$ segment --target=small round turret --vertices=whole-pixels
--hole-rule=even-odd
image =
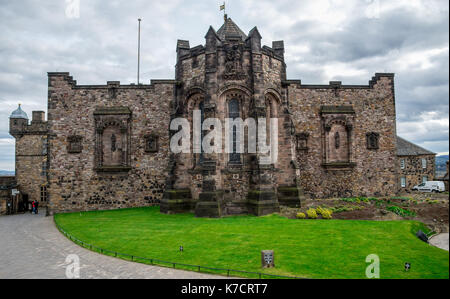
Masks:
[[[23,130],[27,127],[28,123],[28,117],[26,113],[21,109],[21,105],[19,103],[19,108],[12,112],[12,113],[10,117],[10,133],[14,138],[22,136]]]
[[[21,108],[21,104],[19,104],[19,108],[12,112],[10,119],[24,119],[28,120],[28,116],[27,116],[26,112],[24,112]]]

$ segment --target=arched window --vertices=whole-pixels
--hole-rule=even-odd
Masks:
[[[238,127],[234,126],[232,128],[232,133],[230,137],[231,139],[232,149],[232,153],[230,153],[230,160],[229,162],[233,164],[240,164],[241,162],[241,155],[238,151],[238,138],[240,138],[240,132]],[[233,99],[229,101],[228,109],[229,111],[229,118],[233,120],[240,118],[240,111],[239,102],[237,99]]]

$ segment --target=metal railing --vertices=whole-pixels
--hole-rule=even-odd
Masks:
[[[239,270],[209,267],[197,265],[193,265],[174,262],[165,261],[158,259],[139,257],[139,256],[122,253],[105,249],[85,242],[76,238],[65,231],[58,223],[55,218],[54,220],[55,226],[60,232],[70,240],[76,244],[84,248],[103,254],[110,254],[117,258],[123,257],[137,263],[145,261],[151,265],[161,266],[165,267],[169,267],[174,269],[178,266],[189,268],[200,273],[211,274],[211,271],[216,271],[221,272],[213,274],[221,275],[220,273],[223,273],[223,276],[232,277],[232,273],[239,274],[233,277],[250,278],[252,277],[243,276],[243,274],[252,275],[261,279],[265,278],[282,279],[306,279],[300,277],[269,274],[258,272],[254,272]],[[185,269],[178,269],[181,270],[187,270]]]

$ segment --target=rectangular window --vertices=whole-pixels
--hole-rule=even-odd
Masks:
[[[406,188],[406,177],[402,177],[401,180],[401,186],[402,188]]]
[[[42,165],[42,167],[41,176],[46,177],[47,175],[47,162],[43,162]]]
[[[428,181],[428,177],[427,176],[423,176],[422,181],[422,183],[427,183]]]
[[[47,191],[46,186],[41,186],[40,194],[41,202],[47,202]]]
[[[427,168],[427,160],[426,159],[422,159],[422,168],[425,169]]]
[[[405,159],[401,159],[401,168],[402,170],[406,168],[406,163]]]
[[[48,142],[47,138],[44,138],[43,140],[43,144],[42,153],[43,155],[47,155],[48,149],[47,151],[48,147]]]

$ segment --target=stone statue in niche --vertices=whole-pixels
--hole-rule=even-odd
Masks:
[[[335,145],[336,149],[339,149],[340,147],[340,136],[339,132],[336,132],[335,135]]]
[[[115,134],[112,134],[111,139],[111,151],[114,152],[116,151],[116,138]]]
[[[95,170],[99,172],[127,172],[131,170],[130,161],[131,161],[130,150],[130,139],[131,129],[130,125],[132,112],[128,107],[99,107],[94,111],[95,127]]]
[[[103,165],[108,166],[115,166],[123,164],[123,159],[122,150],[123,146],[121,142],[122,137],[120,132],[120,128],[115,126],[110,126],[105,129],[103,133]]]
[[[225,70],[224,78],[227,80],[240,80],[244,78],[244,75],[242,69],[242,50],[240,45],[235,44],[233,45],[228,45],[225,49],[226,53]]]
[[[321,106],[321,114],[324,126],[324,141],[323,145],[324,155],[324,160],[323,167],[331,169],[341,169],[346,170],[354,167],[356,165],[352,161],[353,154],[352,150],[353,132],[353,125],[355,117],[355,112],[352,106]]]

